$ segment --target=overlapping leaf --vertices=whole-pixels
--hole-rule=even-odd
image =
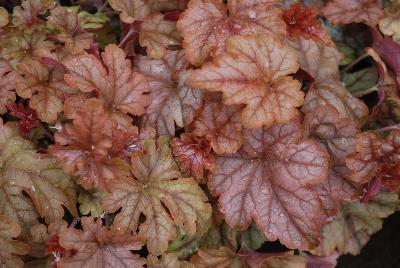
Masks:
[[[76,199],[74,185],[69,176],[63,173],[57,164],[55,159],[45,155],[38,154],[31,143],[25,140],[20,137],[12,124],[9,123],[1,127],[0,131],[1,135],[0,142],[1,159],[0,178],[1,184],[0,199],[2,200],[1,205],[0,212],[20,224],[23,229],[23,234],[27,233],[31,225],[37,221],[37,213],[49,223],[61,219],[64,215],[64,206],[74,215],[77,215],[76,208]],[[24,194],[28,194],[29,198]]]
[[[72,86],[77,88],[83,92],[97,92],[105,102],[107,111],[118,111],[125,114],[129,113],[133,115],[139,115],[143,114],[148,103],[149,99],[146,94],[149,90],[148,82],[144,76],[131,70],[131,64],[130,60],[126,59],[124,51],[115,45],[108,45],[102,55],[102,62],[93,55],[85,53],[64,62],[69,72],[64,77],[65,81]]]
[[[235,35],[243,35],[259,33],[273,33],[279,35],[285,35],[285,24],[281,17],[281,10],[275,6],[280,2],[275,0],[261,0],[257,1],[249,0],[229,0],[226,6],[221,0],[193,0],[189,2],[188,9],[184,11],[177,24],[178,29],[184,38],[183,45],[188,61],[195,65],[199,65],[203,63],[209,55],[214,57],[223,53],[225,49],[225,40],[229,37]]]
[[[3,60],[0,60],[0,114],[4,114],[7,110],[6,105],[8,101],[15,101],[16,97],[14,90],[15,86],[15,81],[17,77],[17,73],[11,69],[11,68],[7,62]]]
[[[73,256],[62,258],[58,263],[59,267],[72,268],[78,267],[97,268],[140,268],[144,267],[145,259],[141,258],[137,255],[132,253],[131,250],[139,250],[142,246],[142,242],[136,237],[119,232],[114,230],[110,230],[103,226],[101,220],[94,220],[93,218],[83,217],[81,221],[83,230],[78,230],[70,227],[60,235],[60,245],[66,249],[73,249],[77,251]]]
[[[185,59],[183,51],[168,51],[162,60],[158,60],[139,56],[136,61],[136,68],[140,73],[145,75],[149,82],[150,91],[150,104],[146,111],[143,121],[144,127],[152,127],[156,129],[158,135],[175,134],[175,124],[179,127],[187,127],[192,121],[196,111],[201,108],[203,95],[202,90],[192,89],[187,83],[187,77],[191,74],[191,70],[186,70],[188,64]]]
[[[129,175],[129,166],[127,160],[124,158],[123,151],[126,145],[137,137],[137,128],[133,126],[127,129],[120,126],[105,111],[103,100],[93,98],[86,101],[73,117],[73,123],[65,125],[63,129],[55,135],[56,145],[49,146],[49,152],[61,160],[64,166],[64,170],[80,177],[79,183],[84,187],[88,189],[95,187],[101,190],[108,189],[110,183],[114,180],[119,180]]]
[[[50,0],[23,0],[20,6],[14,7],[13,14],[13,24],[17,26],[26,26],[31,27],[35,24],[41,21],[38,16],[54,6],[54,1]]]
[[[211,215],[211,206],[206,203],[207,197],[193,178],[183,178],[173,158],[169,145],[169,137],[159,137],[157,144],[155,140],[144,140],[141,145],[143,151],[135,151],[132,156],[132,172],[135,177],[123,182],[114,184],[111,193],[105,197],[103,205],[106,210],[112,212],[122,208],[121,212],[116,217],[114,223],[115,228],[126,231],[135,231],[139,226],[139,237],[145,238],[149,252],[155,255],[160,255],[168,248],[168,241],[176,239],[176,226],[183,226],[186,235],[192,235],[196,232],[200,235],[206,231]],[[144,222],[140,223],[139,218],[142,213],[146,218]]]
[[[150,268],[195,268],[197,267],[193,264],[185,261],[180,261],[176,255],[174,254],[165,254],[167,255],[162,255],[160,259],[153,255],[149,255],[147,259],[147,267]]]
[[[323,149],[315,142],[303,137],[301,125],[297,119],[285,124],[244,131],[245,136],[243,149],[235,154],[215,156],[218,167],[209,182],[209,186],[214,193],[220,195],[219,207],[229,225],[241,229],[246,229],[253,219],[258,228],[269,241],[279,239],[286,247],[307,249],[318,243],[320,220],[322,209],[317,193],[308,186],[324,182],[328,178],[330,162],[329,157]]]
[[[203,65],[201,69],[194,71],[188,81],[190,85],[196,88],[203,88],[213,92],[222,91],[224,104],[230,105],[235,104],[247,104],[242,113],[241,120],[244,127],[255,128],[263,125],[270,126],[274,123],[286,123],[298,115],[297,107],[302,106],[304,94],[300,89],[301,84],[288,75],[297,71],[298,67],[295,52],[285,44],[283,40],[273,34],[259,34],[255,35],[230,37],[226,42],[226,54],[216,58],[211,62]]]
[[[323,15],[328,19],[330,23],[334,24],[343,23],[343,24],[356,23],[363,22],[375,27],[379,20],[384,14],[383,10],[379,2],[375,0],[333,0],[326,5],[323,10]]]

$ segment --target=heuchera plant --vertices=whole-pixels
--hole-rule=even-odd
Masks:
[[[16,7],[14,1],[0,1],[0,213],[0,267],[131,268],[278,268],[335,267],[337,258],[348,253],[357,255],[372,235],[382,227],[383,220],[399,208],[400,174],[400,7],[399,1],[355,0],[310,1],[266,0],[85,0],[68,1],[24,0]],[[267,244],[280,242],[281,252],[267,252]]]

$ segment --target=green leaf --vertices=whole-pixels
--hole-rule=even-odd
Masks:
[[[368,94],[378,89],[374,86],[378,83],[378,73],[376,67],[370,67],[351,73],[345,73],[343,76],[343,81],[345,84],[347,89],[351,92],[354,97],[360,97]]]

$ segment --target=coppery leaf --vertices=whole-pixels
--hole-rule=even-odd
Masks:
[[[8,101],[15,101],[16,97],[14,90],[15,88],[15,81],[17,77],[17,73],[14,71],[12,69],[9,65],[5,60],[0,60],[0,114],[4,114],[7,110],[6,105]]]
[[[302,106],[304,94],[300,89],[300,83],[288,75],[297,71],[298,67],[295,52],[290,48],[277,36],[270,34],[256,34],[258,35],[238,36],[230,37],[226,42],[226,53],[216,58],[211,62],[204,64],[202,68],[193,72],[189,79],[188,84],[196,88],[203,88],[213,92],[222,91],[224,104],[230,105],[235,104],[247,104],[243,110],[241,119],[243,126],[250,128],[257,128],[263,125],[270,126],[275,123],[286,123],[298,115],[297,107]]]

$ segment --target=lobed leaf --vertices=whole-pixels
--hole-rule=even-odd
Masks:
[[[9,65],[5,60],[0,60],[0,114],[4,114],[7,110],[6,105],[8,101],[12,101],[13,103],[16,99],[16,96],[14,91],[15,87],[15,81],[17,77],[17,73],[14,71],[12,69]]]

